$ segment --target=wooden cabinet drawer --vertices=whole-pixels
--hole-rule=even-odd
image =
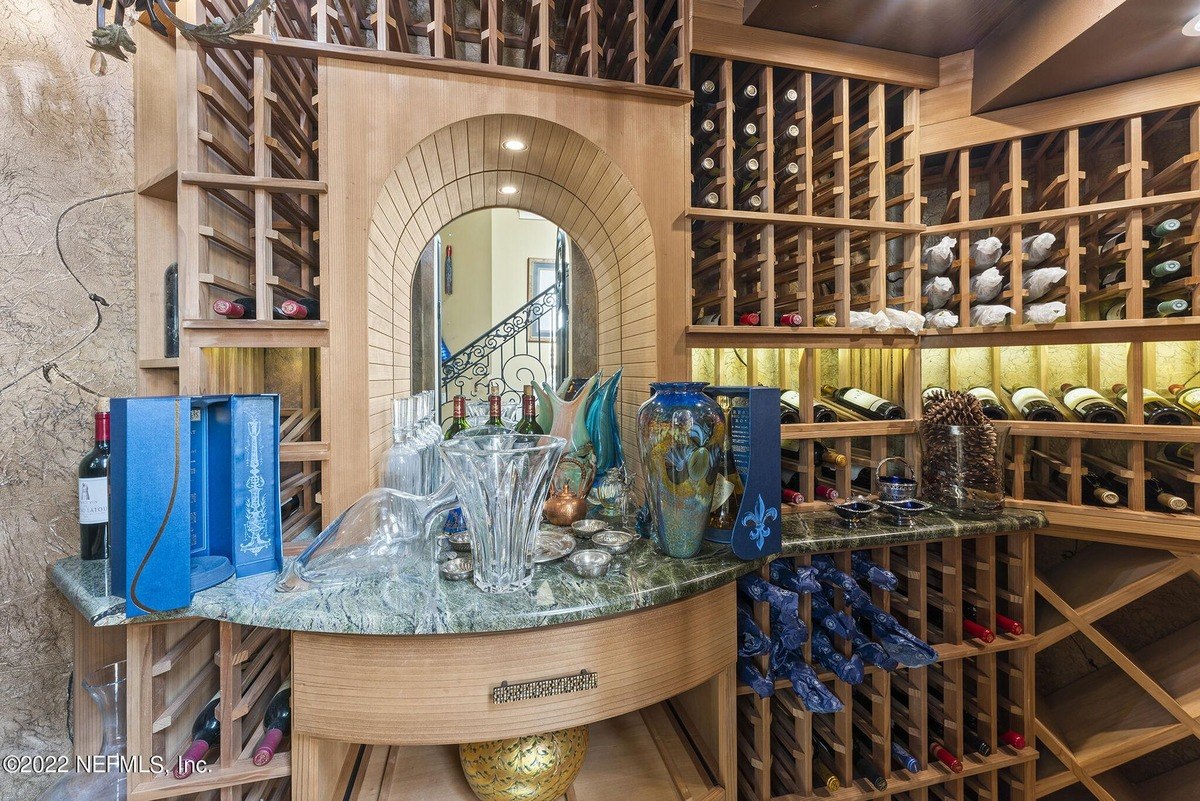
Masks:
[[[359,636],[295,632],[293,639],[293,727],[296,732],[349,742],[402,745],[463,743],[543,732],[605,719],[648,706],[701,684],[734,662],[736,651],[735,585],[730,585],[659,607],[591,621],[513,632],[457,635],[393,636]],[[506,682],[510,685],[578,675],[582,670],[596,674],[596,687],[500,703],[493,702],[493,689]]]

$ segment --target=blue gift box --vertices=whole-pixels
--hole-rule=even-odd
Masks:
[[[111,494],[110,565],[113,590],[127,599],[126,614],[130,617],[179,608],[190,604],[190,467],[191,460],[190,403],[187,397],[112,398],[111,425],[110,490]]]
[[[780,389],[767,387],[707,387],[704,391],[712,397],[725,396],[731,399],[730,418],[728,422],[735,466],[744,489],[735,525],[732,530],[708,528],[705,539],[731,546],[738,558],[754,560],[782,551],[780,507],[781,500],[780,423],[779,411]]]

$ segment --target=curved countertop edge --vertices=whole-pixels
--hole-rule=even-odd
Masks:
[[[538,566],[528,590],[502,595],[484,594],[468,582],[442,582],[429,567],[425,575],[399,579],[365,579],[340,588],[289,594],[274,591],[275,573],[234,580],[194,594],[190,607],[129,619],[124,614],[125,600],[109,593],[106,561],[82,562],[77,556],[59,560],[48,569],[52,581],[68,601],[94,626],[200,618],[294,631],[366,635],[423,635],[504,632],[590,620],[665,604],[722,586],[759,566],[761,561],[746,562],[736,559],[726,547],[706,544],[698,558],[677,561],[658,554],[650,543],[642,540],[627,554],[615,557],[608,576],[598,580],[579,579],[560,563]],[[847,530],[831,512],[811,512],[783,517],[783,556],[897,545],[941,539],[977,536],[1038,529],[1049,525],[1043,513],[1013,508],[993,519],[967,519],[936,511],[926,512],[912,528],[897,528],[880,517],[858,530]]]

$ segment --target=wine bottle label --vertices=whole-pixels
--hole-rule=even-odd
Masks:
[[[105,523],[109,522],[109,509],[108,480],[105,476],[94,478],[79,478],[78,483],[79,507],[79,523],[86,525]]]
[[[1107,405],[1106,399],[1093,389],[1086,387],[1076,387],[1067,391],[1063,396],[1064,403],[1070,408],[1082,411],[1093,404],[1098,401]]]
[[[1013,404],[1020,409],[1024,409],[1029,404],[1038,401],[1049,403],[1049,400],[1043,391],[1035,387],[1021,387],[1012,393]]]
[[[1200,410],[1200,387],[1184,390],[1177,398],[1177,402],[1181,405],[1194,411]]]
[[[735,484],[723,475],[718,475],[711,505],[710,506],[710,511],[714,511],[718,509],[732,497],[736,489]]]
[[[863,390],[855,388],[848,388],[842,395],[842,399],[849,403],[874,411],[890,403],[885,399],[881,398]]]
[[[1125,304],[1123,301],[1114,304],[1110,306],[1105,310],[1104,317],[1107,320],[1115,320],[1124,319],[1125,315]]]
[[[969,388],[968,393],[973,395],[981,400],[985,400],[993,402],[999,405],[1000,403],[999,399],[995,392],[989,388],[980,386]]]

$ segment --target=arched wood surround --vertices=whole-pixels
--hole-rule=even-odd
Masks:
[[[329,314],[333,352],[351,353],[348,360],[330,359],[323,395],[337,418],[331,429],[331,458],[339,464],[326,492],[326,517],[337,513],[375,483],[378,461],[390,437],[390,399],[410,388],[410,314],[412,279],[421,250],[446,223],[473,210],[502,206],[531,210],[560,225],[580,247],[594,272],[597,288],[599,365],[609,374],[620,364],[626,368],[619,408],[625,447],[634,456],[633,414],[647,395],[647,384],[659,377],[685,378],[688,366],[681,339],[687,322],[684,237],[688,179],[686,160],[687,106],[674,102],[584,89],[544,86],[473,76],[430,79],[429,74],[382,66],[335,62],[322,72],[321,109],[322,178],[330,185],[322,215],[323,240],[348,244],[330,255],[330,297],[350,300]],[[500,144],[510,137],[527,142],[526,151],[508,152]],[[500,195],[499,188],[507,183],[519,188],[515,196]],[[537,115],[503,113],[526,108]]]

